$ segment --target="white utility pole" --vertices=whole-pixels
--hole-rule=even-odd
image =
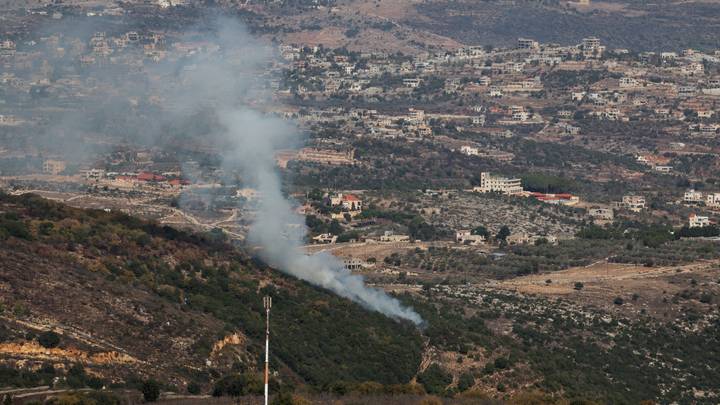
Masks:
[[[270,334],[269,323],[270,309],[272,304],[272,300],[270,296],[266,296],[263,298],[263,302],[266,313],[266,331],[265,354],[265,360],[264,383],[264,404],[268,405],[269,393],[269,338]]]

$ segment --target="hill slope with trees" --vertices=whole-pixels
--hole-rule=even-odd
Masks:
[[[208,387],[230,373],[257,373],[262,359],[264,326],[263,296],[269,294],[274,301],[271,325],[273,332],[272,369],[279,371],[277,382],[324,387],[338,381],[375,381],[385,384],[408,383],[419,368],[422,346],[420,334],[412,325],[396,321],[277,272],[252,259],[225,242],[220,233],[191,234],[115,212],[76,209],[31,195],[15,196],[0,193],[0,376],[12,386],[39,386],[59,375],[75,385],[130,385],[153,377],[169,387]]]

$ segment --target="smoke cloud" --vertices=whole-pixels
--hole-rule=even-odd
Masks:
[[[411,309],[402,306],[398,301],[381,291],[369,288],[365,285],[361,276],[351,274],[336,257],[324,252],[308,256],[302,253],[302,241],[306,233],[303,218],[294,212],[290,203],[282,194],[280,180],[274,168],[273,149],[276,140],[282,141],[293,130],[251,111],[234,110],[221,112],[221,121],[228,130],[228,134],[236,143],[236,155],[242,171],[260,192],[262,196],[257,215],[248,237],[249,241],[262,247],[260,254],[262,258],[272,265],[294,276],[332,291],[342,296],[357,302],[370,309],[378,311],[392,317],[407,319],[417,324],[422,322],[420,316]]]
[[[226,170],[239,169],[246,184],[257,189],[261,195],[255,219],[248,236],[248,242],[259,246],[259,256],[271,265],[289,274],[359,303],[369,309],[378,311],[390,317],[404,319],[419,325],[422,321],[419,315],[382,291],[367,287],[362,277],[351,273],[337,258],[327,253],[307,255],[301,250],[307,230],[303,218],[294,212],[291,203],[282,193],[281,180],[275,164],[275,150],[296,146],[300,137],[297,127],[279,118],[248,107],[249,103],[273,106],[266,91],[262,91],[264,83],[258,80],[258,75],[274,58],[268,47],[254,39],[238,24],[228,20],[219,20],[216,42],[221,46],[217,54],[197,58],[192,63],[179,94],[174,94],[192,107],[213,105],[221,128],[216,134],[218,144],[222,146]]]
[[[422,321],[419,315],[382,291],[367,287],[362,277],[350,273],[336,257],[326,253],[307,256],[302,248],[307,231],[303,217],[293,211],[292,203],[282,193],[281,181],[274,159],[276,150],[297,147],[302,136],[296,125],[278,117],[270,86],[270,69],[278,60],[271,47],[250,35],[239,22],[226,18],[207,18],[201,26],[188,29],[180,36],[168,37],[168,48],[179,42],[189,50],[178,57],[176,52],[168,52],[168,58],[159,63],[145,62],[139,71],[105,64],[79,69],[75,63],[83,46],[77,46],[78,51],[53,59],[51,45],[45,53],[60,77],[66,73],[76,74],[86,70],[96,83],[109,85],[117,95],[109,99],[102,90],[78,102],[80,108],[64,114],[61,119],[54,119],[45,131],[47,136],[38,139],[39,145],[49,146],[49,141],[65,134],[61,142],[68,150],[85,155],[91,153],[87,134],[133,145],[147,145],[162,148],[167,145],[199,145],[220,151],[226,176],[239,171],[244,185],[256,188],[260,195],[255,218],[247,239],[248,243],[258,246],[259,257],[282,271],[343,296],[390,317],[409,320],[419,325]],[[37,33],[52,35],[77,44],[84,44],[103,27],[75,22],[66,25],[62,22],[50,24]],[[85,91],[96,85],[87,85]]]

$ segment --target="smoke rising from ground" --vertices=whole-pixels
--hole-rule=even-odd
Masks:
[[[218,134],[223,145],[224,165],[230,170],[239,169],[246,183],[259,191],[261,196],[256,217],[248,236],[248,241],[261,247],[258,254],[269,264],[298,278],[327,289],[390,317],[406,319],[418,325],[423,321],[416,312],[401,305],[399,301],[378,290],[367,287],[361,276],[351,274],[338,259],[326,252],[309,256],[302,251],[303,240],[307,232],[303,217],[293,211],[291,203],[282,194],[281,181],[275,165],[275,150],[292,146],[298,141],[299,133],[294,126],[283,120],[255,111],[239,103],[238,96],[260,96],[253,90],[256,76],[238,72],[236,65],[229,66],[226,59],[211,58],[197,63],[188,79],[189,88],[195,88],[198,84],[205,89],[186,94],[196,102],[214,102],[221,129]],[[238,26],[225,20],[217,37],[223,50],[235,49],[224,57],[239,56],[243,67],[252,69],[262,67],[267,61],[268,54],[267,47],[258,43]]]
[[[365,286],[362,278],[345,269],[338,259],[327,253],[321,253],[309,256],[302,252],[302,242],[306,232],[303,218],[292,210],[291,203],[282,195],[280,179],[274,166],[274,148],[286,141],[287,134],[295,133],[287,124],[270,119],[252,111],[230,110],[221,112],[220,117],[221,121],[228,131],[227,135],[234,141],[236,162],[250,183],[260,191],[262,200],[258,208],[257,216],[248,236],[249,242],[261,246],[260,254],[269,264],[301,279],[328,289],[342,296],[357,302],[370,309],[378,311],[392,317],[407,319],[417,324],[422,322],[420,316],[412,310],[404,307],[395,299],[382,292]]]
[[[60,134],[69,134],[61,140],[66,149],[88,156],[87,134],[133,145],[144,145],[170,149],[167,145],[181,145],[190,149],[199,144],[221,151],[225,176],[239,172],[244,185],[256,188],[260,193],[257,215],[248,236],[248,242],[259,247],[259,254],[266,262],[291,275],[327,289],[391,317],[409,320],[417,324],[422,322],[419,315],[382,291],[368,288],[361,277],[350,273],[336,257],[326,253],[308,256],[301,249],[307,232],[303,217],[295,213],[291,203],[282,193],[281,180],[275,164],[275,150],[298,147],[301,136],[296,126],[278,117],[269,87],[271,77],[268,68],[277,60],[271,48],[251,36],[238,22],[225,18],[208,19],[200,26],[188,29],[181,37],[168,37],[168,49],[177,41],[195,46],[195,51],[176,57],[177,53],[170,52],[164,61],[157,63],[145,61],[139,70],[103,63],[90,67],[79,67],[75,63],[85,43],[102,27],[91,25],[53,23],[37,34],[53,35],[77,45],[77,53],[51,59],[53,46],[48,45],[45,51],[54,68],[54,76],[88,74],[101,88],[106,82],[116,93],[114,97],[102,97],[103,93],[93,94],[79,108],[48,125],[45,138],[39,138],[39,146],[45,146]],[[86,91],[94,87],[86,78]],[[53,101],[38,100],[49,104]]]

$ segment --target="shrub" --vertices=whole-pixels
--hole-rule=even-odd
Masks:
[[[623,305],[624,303],[624,302],[623,298],[619,297],[616,297],[613,302],[616,305]]]
[[[6,220],[4,221],[0,221],[0,229],[4,229],[4,232],[0,232],[6,235],[28,240],[32,239],[32,236],[26,224],[23,222],[15,220]]]
[[[190,394],[197,395],[201,393],[201,389],[200,385],[194,382],[192,382],[188,384],[187,388],[187,392]]]
[[[45,404],[56,405],[91,405],[95,404],[110,405],[120,405],[122,402],[115,394],[107,392],[73,392],[71,393],[65,393],[56,398],[51,399]]]
[[[261,379],[257,375],[250,373],[244,374],[232,374],[222,378],[216,382],[213,391],[213,396],[220,396],[227,395],[235,397],[246,395],[258,395],[263,393],[263,385]]]
[[[152,380],[147,380],[142,384],[141,390],[143,397],[146,402],[156,402],[160,395],[160,386],[156,381]]]
[[[574,289],[580,291],[578,290],[582,290],[584,288],[584,284],[581,282],[576,282],[574,285]]]
[[[505,225],[501,227],[496,236],[496,239],[504,241],[507,237],[511,235],[511,231],[510,231],[509,227]]]
[[[293,401],[292,394],[288,392],[281,392],[273,398],[272,402],[271,400],[271,405],[293,405]]]
[[[56,332],[52,331],[46,331],[41,333],[38,337],[38,343],[42,346],[46,348],[54,348],[58,346],[60,342],[60,336]]]
[[[452,376],[445,371],[438,364],[434,363],[423,372],[418,375],[418,380],[424,387],[427,392],[431,394],[436,394],[443,393],[445,389],[452,381]]]
[[[509,363],[508,359],[503,357],[500,357],[494,360],[494,367],[497,369],[501,370],[505,369],[509,367]]]
[[[472,387],[475,383],[475,380],[472,374],[468,373],[464,373],[460,375],[458,383],[458,390],[461,391],[465,391]]]
[[[368,381],[359,384],[355,387],[354,391],[363,395],[377,395],[382,393],[384,389],[383,385],[376,382]]]

